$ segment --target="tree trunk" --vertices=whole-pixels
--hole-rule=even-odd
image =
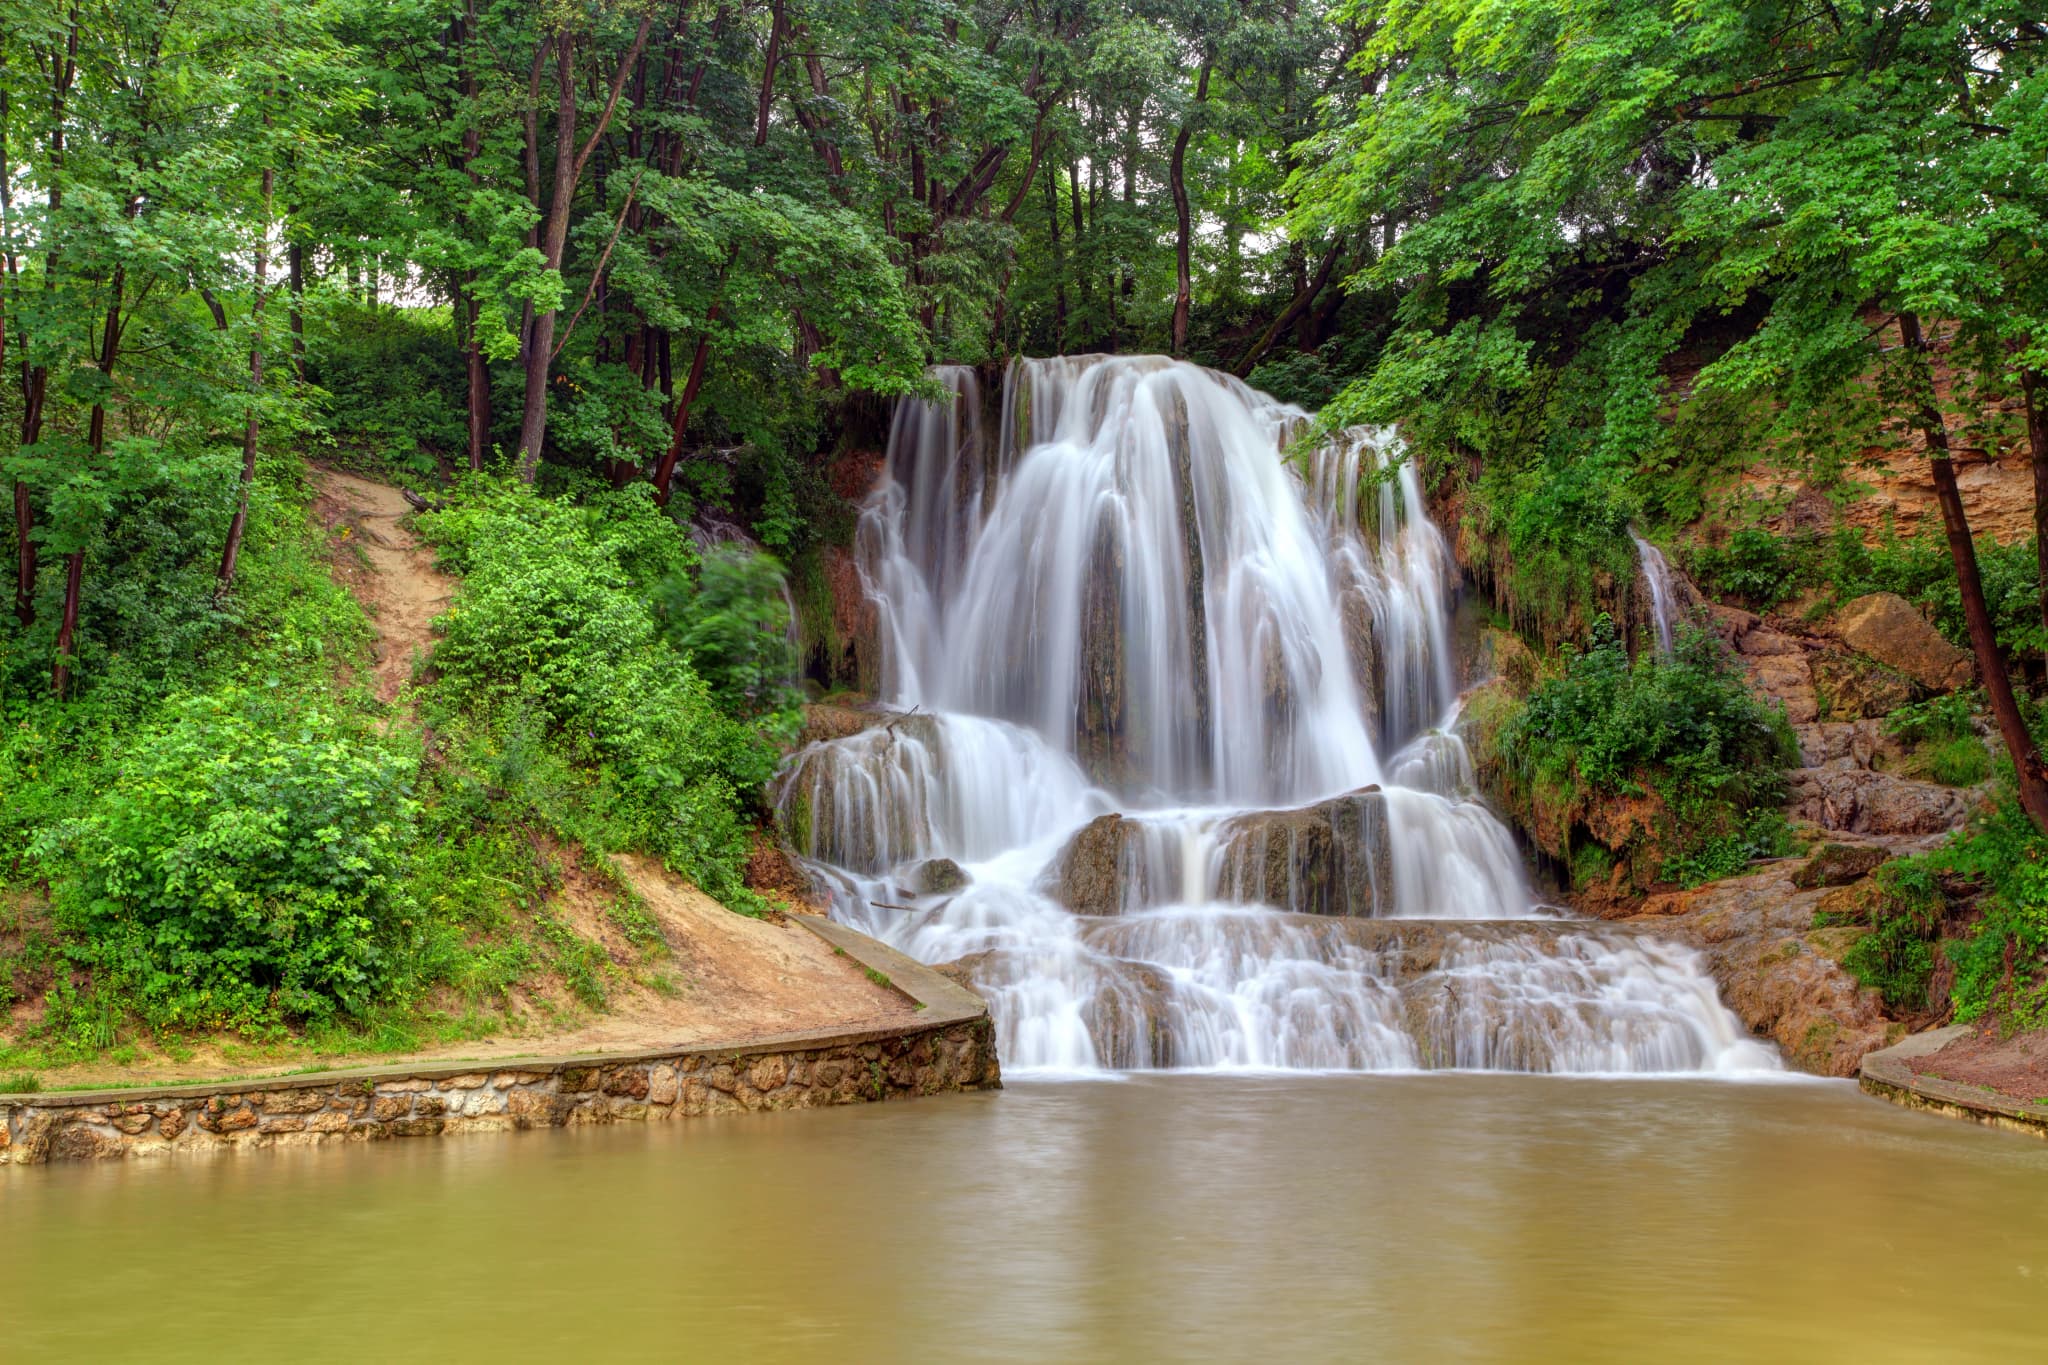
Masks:
[[[488,369],[476,331],[481,309],[472,294],[477,272],[472,270],[457,276],[458,286],[454,300],[457,327],[463,343],[467,383],[467,461],[472,472],[482,469],[484,448],[488,443],[491,416]],[[465,0],[464,14],[455,23],[461,89],[465,103],[464,125],[459,165],[472,186],[482,183],[474,164],[482,146],[477,102],[478,83],[474,64],[468,62],[468,46],[477,24],[477,0]],[[293,256],[295,272],[299,257]]]
[[[1286,330],[1307,311],[1316,296],[1326,285],[1336,265],[1342,246],[1341,238],[1330,247],[1319,263],[1315,275],[1298,290],[1288,305],[1258,337],[1236,364],[1233,371],[1240,377],[1248,376],[1252,368]]]
[[[573,195],[584,169],[606,129],[649,37],[652,13],[642,16],[635,38],[613,76],[606,103],[595,126],[579,151],[576,145],[576,101],[573,35],[565,29],[555,35],[558,95],[554,179],[540,242],[546,268],[559,273],[564,259]],[[548,382],[558,310],[535,315],[525,351],[525,388],[520,441],[519,473],[524,482],[533,483],[544,442]],[[529,186],[538,185],[529,141]]]
[[[10,118],[9,95],[4,82],[5,53],[0,51],[0,247],[4,247],[4,260],[0,260],[0,379],[5,375],[7,291],[18,284],[17,260],[12,248],[12,170],[6,137]],[[35,549],[33,541],[33,508],[27,483],[17,477],[12,484],[14,523],[17,542],[15,612],[24,628],[33,622],[32,590],[35,574]],[[32,371],[25,361],[22,368],[25,382]]]
[[[245,424],[243,455],[235,510],[233,514],[217,576],[216,599],[226,594],[232,586],[246,525],[250,493],[256,469],[260,424],[259,404],[263,389],[264,337],[263,321],[266,298],[268,263],[268,235],[272,220],[274,171],[267,165],[260,176],[263,213],[253,259],[252,331],[249,360],[250,409]]]
[[[34,521],[32,502],[27,484],[17,478],[13,487],[15,522],[18,542],[17,551],[15,606],[18,621],[25,627],[35,620],[34,599],[38,570],[37,548],[32,536]],[[29,367],[25,360],[24,405],[20,445],[28,447],[39,443],[47,394],[47,369],[42,366]]]
[[[554,176],[549,206],[542,223],[540,247],[546,269],[559,272],[564,258],[574,180],[576,98],[573,36],[565,31],[556,36],[558,98]],[[525,357],[525,385],[520,442],[519,475],[526,483],[533,483],[544,443],[548,381],[558,309],[536,311]]]
[[[52,690],[60,701],[67,696],[71,675],[70,660],[75,647],[82,592],[82,574],[85,549],[82,544],[68,555],[64,597],[52,671]],[[110,380],[115,366],[121,332],[121,312],[124,295],[125,269],[116,265],[112,279],[112,296],[104,326],[99,363],[103,376]],[[88,445],[95,459],[104,451],[106,414],[104,401],[91,407],[88,428]]]
[[[474,300],[465,300],[464,306],[468,311],[468,334],[465,355],[467,374],[467,452],[469,469],[475,471],[483,469],[484,453],[489,443],[492,414],[488,363],[476,334],[479,310]]]
[[[1200,105],[1206,102],[1211,71],[1211,62],[1205,57],[1199,76],[1195,100],[1197,107],[1183,120],[1175,139],[1169,169],[1170,188],[1176,215],[1176,253],[1177,287],[1172,319],[1171,354],[1177,359],[1185,356],[1191,309],[1191,208],[1185,178],[1185,158]]]
[[[304,332],[305,253],[303,243],[295,239],[287,244],[288,286],[288,326],[291,337],[291,353],[294,379],[304,381],[306,351]]]
[[[1066,288],[1066,268],[1062,247],[1059,207],[1058,175],[1048,174],[1045,185],[1050,247],[1055,285],[1054,352],[1064,353],[1068,304]]]
[[[75,77],[79,32],[79,12],[75,5],[70,9],[64,63],[53,72],[49,144],[52,164],[59,174],[51,177],[47,188],[48,222],[57,223],[62,203],[62,173],[66,160],[66,99]],[[33,624],[38,555],[33,539],[33,508],[27,484],[17,480],[13,489],[17,539],[16,616],[23,626]],[[47,401],[48,367],[23,360],[24,388],[21,446],[33,446],[40,441]],[[46,296],[55,289],[58,275],[59,242],[51,241],[44,255],[43,286]],[[11,168],[3,177],[11,188]]]
[[[2038,830],[2048,835],[2048,773],[2021,716],[1986,600],[1972,539],[1960,495],[1943,418],[1936,404],[1928,360],[1929,348],[1916,314],[1900,313],[1901,334],[1915,368],[1915,420],[1927,442],[1936,494],[1941,508],[1949,551],[1957,576],[1966,622],[1978,670],[1994,718],[2014,765],[2021,804]]]
[[[785,6],[782,0],[775,0],[772,9],[772,20],[765,53],[763,75],[758,97],[757,119],[754,143],[756,147],[765,146],[768,135],[769,119],[773,101],[774,84],[780,57],[780,52],[786,28]]]
[[[2044,630],[2048,632],[2048,377],[2031,367],[2021,373],[2035,501],[2034,518],[2035,523],[2039,604]],[[2048,671],[2048,639],[2044,639],[2043,666]]]
[[[654,477],[657,504],[666,508],[671,496],[673,474],[678,462],[692,406],[701,388],[708,361],[708,350],[711,340],[708,325],[716,322],[719,314],[719,305],[714,303],[707,313],[707,330],[698,343],[683,392],[676,406],[673,422],[671,443],[659,464]]]

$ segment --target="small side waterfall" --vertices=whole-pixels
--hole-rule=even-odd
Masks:
[[[1539,916],[1510,833],[1477,798],[1471,760],[1455,730],[1458,679],[1448,625],[1456,571],[1393,433],[1358,429],[1310,443],[1308,416],[1228,377],[1161,358],[1072,357],[1014,362],[1005,381],[1000,432],[985,431],[973,372],[941,367],[942,400],[899,405],[884,470],[859,523],[860,570],[878,611],[887,701],[900,714],[791,756],[774,791],[783,827],[830,889],[833,914],[927,962],[957,963],[991,1002],[1007,1071],[1188,1067],[1685,1071],[1772,1067],[1769,1050],[1745,1038],[1689,951],[1605,926],[1565,924]]]
[[[1672,653],[1677,599],[1672,571],[1666,559],[1658,548],[1631,530],[1630,535],[1637,552],[1641,574],[1650,592],[1652,623],[1660,653],[1667,656]]]

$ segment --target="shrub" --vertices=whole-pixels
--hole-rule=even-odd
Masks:
[[[1962,648],[1970,648],[1959,588],[1946,544],[1938,526],[1909,539],[1887,532],[1874,547],[1865,545],[1858,530],[1845,526],[1836,533],[1823,570],[1839,598],[1846,600],[1876,592],[1892,592],[1918,605],[1947,639]],[[2000,644],[2013,655],[2041,649],[2044,641],[2037,590],[2038,570],[2032,539],[2002,545],[1985,536],[1976,545],[1980,573]]]
[[[328,392],[328,421],[337,437],[413,474],[435,474],[438,461],[467,449],[466,370],[448,310],[372,306],[337,297],[313,315],[320,321],[309,337],[309,377]]]
[[[1909,743],[1930,742],[1974,738],[1975,732],[1972,722],[1978,704],[1975,692],[1964,691],[1945,694],[1897,708],[1884,718],[1884,730],[1893,737]]]
[[[1945,847],[1921,858],[1931,867],[1986,886],[1982,917],[1968,937],[1943,945],[1956,974],[1950,993],[1957,1022],[1971,1022],[1988,1015],[2001,1016],[2010,1027],[2048,1028],[2048,844],[2020,808],[2008,774],[2002,799],[1987,815]]]
[[[111,782],[84,819],[46,834],[42,849],[64,867],[56,898],[59,922],[78,939],[72,955],[133,1004],[153,1027],[250,1025],[360,1011],[378,993],[388,946],[407,914],[402,867],[416,818],[405,757],[378,743],[374,735],[322,706],[229,687],[170,703],[163,723],[143,730],[124,745]]]
[[[1862,920],[1870,932],[1844,955],[1844,966],[1861,981],[1879,989],[1893,1008],[1916,1010],[1939,1007],[1943,1002],[1928,995],[1942,957],[1954,971],[1946,1000],[1959,1024],[1997,1016],[2010,1028],[2048,1028],[2048,846],[2019,805],[2008,770],[1998,804],[1941,848],[1885,865],[1873,878],[1877,892]],[[1949,890],[1977,897],[1978,918],[1958,933],[1948,900]]]
[[[1951,786],[1971,786],[1990,778],[1993,768],[1991,755],[1972,724],[1978,701],[1974,693],[1958,691],[1902,707],[1885,717],[1885,732],[1914,748],[1903,766],[1907,774]]]
[[[1867,921],[1870,932],[1856,942],[1843,957],[1843,966],[1862,983],[1878,989],[1889,1007],[1915,1012],[1930,1007],[1929,990],[1935,965],[1933,939],[1943,918],[1944,902],[1930,862],[1908,858],[1885,865],[1873,877],[1875,894],[1871,901]]]
[[[463,721],[463,762],[486,772],[490,786],[524,800],[536,816],[573,838],[604,850],[639,849],[656,854],[715,896],[747,909],[754,905],[740,878],[746,851],[746,800],[772,773],[778,754],[771,734],[725,709],[689,658],[664,637],[650,604],[653,585],[684,573],[694,557],[679,529],[656,508],[645,484],[583,504],[543,499],[516,486],[473,480],[454,508],[422,518],[423,527],[465,573],[460,597],[443,618],[444,637],[435,654],[438,704]],[[735,647],[734,659],[762,652]]]
[[[674,574],[657,589],[656,600],[667,639],[690,658],[721,706],[742,717],[767,717],[776,729],[792,739],[801,695],[795,685],[798,661],[795,646],[789,636],[790,617],[780,565],[771,556],[723,546],[706,554],[694,581],[686,574]]]
[[[1659,875],[1687,887],[1738,874],[1755,860],[1786,856],[1796,848],[1783,810],[1761,805],[1746,812],[1739,827],[1727,833],[1713,835],[1665,861]]]
[[[1983,742],[1973,736],[1940,741],[1926,746],[1911,756],[1906,765],[1907,773],[1940,784],[1955,787],[1973,786],[1989,778],[1993,768],[1991,756]]]
[[[1610,619],[1601,617],[1585,651],[1565,651],[1563,672],[1541,683],[1502,728],[1496,744],[1506,761],[1544,788],[1570,794],[1569,801],[1589,801],[1655,791],[1667,805],[1672,826],[1660,840],[1675,874],[1697,879],[1738,870],[1750,857],[1782,852],[1782,823],[1751,811],[1776,802],[1792,742],[1781,715],[1759,701],[1718,639],[1696,629],[1684,629],[1669,659],[1645,650],[1632,664]]]
[[[1748,528],[1735,532],[1722,547],[1696,545],[1687,554],[1687,566],[1693,578],[1713,597],[1736,600],[1756,611],[1770,611],[1794,594],[1810,579],[1813,553],[1810,541],[1776,535],[1761,528]]]

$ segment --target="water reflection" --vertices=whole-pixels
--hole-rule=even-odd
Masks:
[[[2048,1146],[1890,1109],[1837,1084],[1730,1084],[1419,1075],[1414,1077],[1143,1077],[830,1112],[125,1166],[0,1169],[0,1335],[7,1357],[204,1359],[258,1347],[313,1359],[934,1360],[2015,1360],[2035,1357],[2048,1290]]]

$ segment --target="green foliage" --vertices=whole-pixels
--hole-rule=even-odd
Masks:
[[[650,605],[652,587],[687,571],[694,557],[680,531],[655,508],[645,484],[578,505],[479,479],[448,509],[421,518],[422,527],[464,573],[461,595],[443,618],[434,703],[460,732],[456,755],[485,788],[514,798],[538,821],[600,850],[639,849],[656,854],[715,896],[746,909],[755,903],[740,879],[746,850],[747,801],[771,773],[778,757],[772,734],[723,710],[705,678],[665,635]],[[744,641],[746,590],[757,581],[743,568],[704,601],[705,639],[732,651],[719,657],[731,680],[773,651]],[[766,723],[780,723],[779,712],[762,711]]]
[[[1908,775],[1955,787],[1973,786],[1989,778],[1993,771],[1992,758],[1983,741],[1973,735],[1928,743],[1910,756],[1906,766]]]
[[[1878,989],[1891,1009],[1919,1012],[1930,1005],[1928,994],[1934,968],[1933,940],[1943,918],[1943,898],[1930,863],[1919,860],[1900,860],[1881,867],[1873,878],[1876,893],[1868,912],[1869,933],[1857,941],[1844,956],[1843,965],[1864,984]]]
[[[1597,620],[1585,651],[1567,649],[1561,674],[1543,681],[1503,726],[1496,742],[1507,763],[1550,789],[1592,800],[1655,792],[1664,802],[1669,826],[1660,842],[1667,856],[1666,875],[1694,881],[1735,870],[1751,858],[1782,852],[1783,822],[1766,809],[1780,795],[1790,739],[1781,717],[1759,702],[1717,638],[1686,629],[1669,660],[1646,651],[1631,663],[1610,620]]]
[[[243,1027],[362,1010],[385,986],[388,948],[406,929],[411,907],[404,895],[404,863],[416,817],[408,756],[379,744],[364,725],[303,698],[278,698],[231,687],[170,703],[163,721],[127,738],[110,783],[81,822],[53,832],[38,851],[59,870],[58,923],[78,937],[74,957],[135,1006],[153,1027]]]
[[[2009,1029],[2048,1029],[2048,845],[2019,806],[2009,774],[1998,802],[1990,811],[1936,850],[1886,864],[1873,878],[1875,893],[1858,922],[1869,931],[1844,955],[1844,965],[1864,983],[1878,988],[1892,1008],[1910,1011],[1942,1008],[1944,1001],[1928,996],[1942,958],[1954,970],[1946,1001],[1959,1024],[1995,1016]],[[1975,901],[1974,922],[1955,905]]]
[[[1661,877],[1688,887],[1739,874],[1754,861],[1790,855],[1796,848],[1784,811],[1775,807],[1757,805],[1743,814],[1739,827],[1704,839],[1667,859],[1658,872]]]
[[[655,600],[667,640],[690,659],[721,708],[743,718],[763,718],[766,728],[786,742],[794,738],[802,695],[795,685],[798,659],[788,633],[791,625],[780,565],[768,555],[721,547],[705,554],[694,580],[684,574],[672,575],[656,587]]]
[[[1738,670],[1714,636],[1687,630],[1668,661],[1647,651],[1631,663],[1610,620],[1600,619],[1585,651],[1567,649],[1562,674],[1539,685],[1508,729],[1506,745],[1528,752],[1537,773],[1611,792],[1628,792],[1641,780],[1670,781],[1684,791],[1725,797],[1743,803],[1777,790],[1776,766],[1784,751],[1781,724],[1752,694]]]
[[[325,423],[343,447],[417,477],[434,477],[442,460],[462,458],[468,436],[463,402],[466,374],[447,311],[365,306],[342,296],[327,302],[309,339],[308,378],[326,392]]]
[[[1721,546],[1693,546],[1686,562],[1691,576],[1714,597],[1737,601],[1755,611],[1768,612],[1792,596],[1811,578],[1813,557],[1812,547],[1805,541],[1752,527],[1736,531]]]
[[[1956,972],[1950,994],[1957,1022],[1970,1022],[1994,1014],[2010,1027],[2032,1029],[2048,1027],[2048,841],[2036,831],[2008,789],[1992,812],[1941,849],[1922,857],[1931,868],[1985,887],[1982,918],[1966,937],[1946,943],[1943,950]]]
[[[1886,716],[1882,725],[1888,735],[1909,743],[1936,742],[1975,738],[1973,719],[1980,703],[1979,695],[1971,691],[1959,691],[1940,695],[1899,707]]]
[[[1854,528],[1845,528],[1837,535],[1825,573],[1839,598],[1846,601],[1872,592],[1891,592],[1907,599],[1926,612],[1942,635],[1961,648],[1970,647],[1960,592],[1943,535],[1935,526],[1908,540],[1887,532],[1876,547],[1866,546]],[[2044,639],[2038,593],[2038,567],[2032,538],[2003,546],[1986,536],[1976,543],[1980,574],[2000,645],[2012,656],[2041,649]]]
[[[1586,842],[1573,850],[1569,865],[1570,884],[1573,889],[1584,889],[1607,883],[1612,876],[1615,864],[1612,852],[1597,843]]]

